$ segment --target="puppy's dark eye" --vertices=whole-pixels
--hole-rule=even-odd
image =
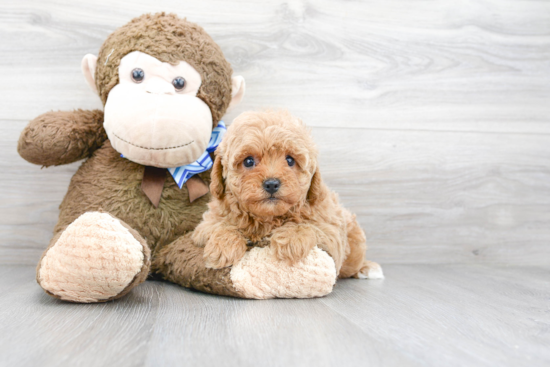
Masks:
[[[136,69],[133,69],[131,74],[132,78],[136,83],[141,83],[139,82],[143,81],[145,74],[143,70],[139,68],[134,68]]]
[[[172,83],[176,90],[181,90],[185,87],[186,83],[185,79],[182,77],[177,77],[173,79]]]
[[[255,164],[254,158],[250,156],[246,158],[245,158],[243,162],[243,165],[248,168],[253,167]]]
[[[291,156],[288,156],[287,155],[286,160],[288,164],[288,166],[292,166],[290,167],[294,166],[295,162],[295,161]]]

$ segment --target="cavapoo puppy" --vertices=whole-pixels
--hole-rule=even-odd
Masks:
[[[366,239],[353,214],[339,204],[337,195],[329,190],[321,179],[317,159],[318,152],[308,130],[301,121],[285,111],[245,112],[234,120],[217,150],[212,172],[211,191],[213,198],[202,221],[194,231],[193,240],[199,246],[204,246],[204,255],[208,268],[221,268],[233,265],[247,252],[247,246],[269,238],[272,255],[280,260],[292,264],[304,259],[316,245],[327,252],[334,260],[339,278],[383,278],[382,269],[378,264],[365,259]]]

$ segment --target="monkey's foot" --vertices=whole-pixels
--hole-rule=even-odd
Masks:
[[[138,233],[123,222],[107,213],[97,212],[89,212],[82,215],[69,225],[53,245],[47,250],[37,268],[37,280],[40,285],[48,294],[63,300],[82,303],[102,302],[121,297],[146,279],[150,266],[150,251],[145,241]]]
[[[327,253],[315,247],[306,258],[292,265],[276,260],[272,254],[272,249],[268,247],[261,248],[257,247],[246,253],[244,257],[231,269],[230,277],[235,289],[246,298],[262,299],[277,298],[309,298],[325,296],[331,292],[336,280],[337,275],[334,261]]]

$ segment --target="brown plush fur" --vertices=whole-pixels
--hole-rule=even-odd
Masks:
[[[154,256],[161,247],[174,241],[193,229],[198,224],[210,198],[208,194],[190,203],[186,185],[179,189],[168,172],[158,209],[152,205],[141,189],[144,167],[121,157],[112,147],[103,128],[103,112],[78,110],[71,112],[48,112],[31,121],[19,138],[18,153],[29,162],[46,166],[65,164],[87,158],[72,178],[68,191],[60,207],[60,214],[49,249],[69,225],[82,214],[91,211],[103,211],[109,213],[134,230],[139,237],[144,239]],[[121,58],[133,51],[142,51],[162,61],[174,63],[180,60],[186,60],[200,72],[203,82],[198,95],[210,107],[215,125],[224,114],[231,99],[231,68],[220,49],[202,28],[170,14],[163,13],[138,17],[109,36],[100,50],[96,73],[96,83],[104,104],[109,92],[118,82],[118,68]],[[127,289],[143,280],[149,271],[149,262],[146,261],[141,272]],[[231,292],[232,287],[229,281],[217,285],[217,291],[225,287]],[[210,170],[199,175],[208,185],[210,181]]]
[[[221,119],[231,101],[231,80],[232,70],[219,47],[205,31],[202,27],[178,17],[174,14],[157,13],[159,14],[145,14],[132,20],[127,24],[114,31],[106,40],[102,46],[97,59],[96,83],[100,96],[104,104],[111,89],[119,83],[118,72],[120,61],[127,54],[134,51],[140,51],[155,57],[161,61],[176,64],[181,60],[186,61],[200,73],[202,81],[197,97],[203,100],[211,109],[214,125]]]
[[[103,127],[103,112],[98,110],[86,111],[80,109],[73,111],[62,111],[45,113],[32,120],[20,136],[18,147],[18,152],[23,158],[32,163],[47,166],[66,164],[90,157],[92,153],[102,145],[108,137]]]
[[[169,243],[187,232],[194,229],[199,222],[204,211],[210,195],[205,195],[190,204],[187,189],[185,185],[180,189],[167,171],[167,175],[159,206],[155,208],[150,202],[141,189],[144,166],[132,162],[120,157],[119,153],[115,151],[107,140],[103,146],[94,153],[92,157],[83,163],[72,179],[67,193],[60,207],[59,221],[54,230],[55,233],[62,230],[82,214],[86,212],[103,210],[123,221],[136,230],[143,236],[153,251],[159,246]],[[204,172],[198,175],[206,182],[210,182],[209,172]]]
[[[280,260],[294,263],[305,258],[316,245],[330,254],[333,258],[340,277],[357,277],[359,272],[368,275],[369,263],[365,260],[366,244],[365,237],[354,216],[340,205],[336,194],[330,191],[321,179],[317,159],[317,150],[308,131],[300,121],[285,111],[273,112],[268,111],[259,113],[251,112],[242,114],[234,121],[216,152],[216,158],[212,174],[211,190],[213,197],[203,221],[195,230],[193,239],[197,245],[203,246],[207,267],[221,268],[235,264],[246,252],[247,241],[256,241],[269,236],[275,256]],[[270,194],[262,188],[262,182],[269,178],[275,178],[281,181],[280,189],[270,198]],[[245,157],[253,157],[256,163],[254,167],[248,168],[243,165]],[[295,161],[294,166],[289,166],[286,159],[290,155]]]
[[[158,252],[152,265],[153,271],[160,273],[162,278],[185,287],[192,288],[203,292],[222,295],[238,297],[244,297],[244,295],[234,289],[231,285],[230,272],[230,268],[217,270],[206,268],[203,253],[203,249],[195,245],[191,238],[192,233],[179,238],[169,245],[164,247]]]

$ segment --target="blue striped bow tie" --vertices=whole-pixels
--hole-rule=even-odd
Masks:
[[[227,130],[227,129],[223,121],[219,121],[217,127],[213,129],[211,137],[206,150],[199,159],[192,163],[187,165],[167,169],[170,172],[180,189],[187,180],[194,175],[208,170],[212,167],[213,163],[209,153],[214,152],[217,148]]]

